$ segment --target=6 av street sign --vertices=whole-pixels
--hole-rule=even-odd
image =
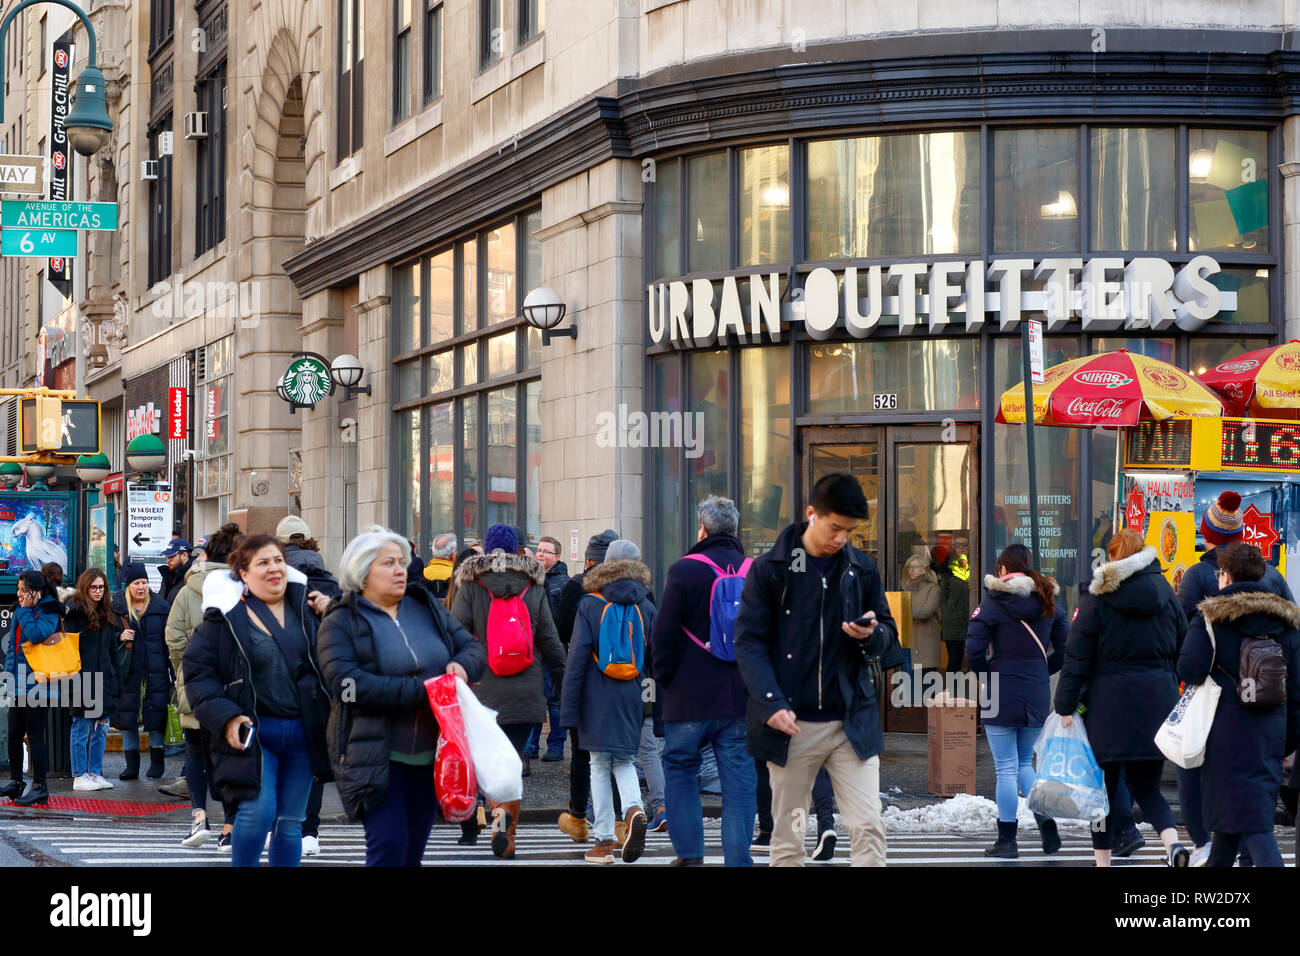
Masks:
[[[116,203],[89,202],[61,202],[37,200],[7,200],[0,203],[0,227],[52,230],[67,229],[116,230],[118,226],[118,209]]]
[[[78,253],[78,232],[73,229],[38,230],[0,229],[0,255],[8,256],[59,257],[75,257]]]
[[[38,156],[0,155],[0,193],[4,193],[43,196],[45,188],[44,176],[46,158]]]

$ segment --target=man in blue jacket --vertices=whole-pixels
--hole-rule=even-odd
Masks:
[[[751,866],[750,843],[756,808],[756,777],[754,763],[746,751],[745,721],[746,692],[736,663],[720,659],[700,644],[709,641],[711,594],[719,573],[714,568],[738,570],[746,559],[738,536],[739,513],[733,500],[710,495],[698,504],[697,543],[669,568],[652,639],[655,687],[663,702],[665,802],[670,811],[669,832],[677,857],[672,866],[702,865],[704,853],[704,837],[698,779],[701,746],[712,743],[723,796],[722,843],[726,866]]]
[[[736,631],[737,660],[748,693],[747,726],[751,753],[768,761],[773,797],[772,866],[804,866],[802,841],[808,797],[819,768],[826,766],[849,833],[851,866],[885,866],[886,844],[879,795],[879,755],[883,748],[878,695],[873,679],[878,659],[899,652],[897,634],[875,561],[847,543],[852,532],[868,514],[868,504],[855,477],[844,473],[825,476],[815,484],[804,522],[786,527],[773,549],[756,560],[746,579]]]

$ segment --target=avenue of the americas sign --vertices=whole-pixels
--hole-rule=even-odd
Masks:
[[[1058,332],[1076,316],[1088,333],[1143,329],[1197,331],[1222,310],[1233,311],[1237,306],[1237,292],[1221,290],[1209,279],[1221,270],[1214,258],[1199,254],[1179,268],[1160,258],[1064,257],[1039,260],[1024,258],[918,263],[813,269],[783,310],[778,273],[662,281],[647,286],[651,340],[683,349],[732,343],[780,342],[781,320],[801,321],[810,336],[821,341],[846,330],[854,338],[865,338],[886,327],[904,335],[924,330],[930,334],[979,333],[990,316],[996,317],[999,331],[1013,331],[1025,313],[1042,313],[1049,333]],[[748,281],[748,316],[742,308],[738,282]],[[1025,290],[1032,281],[1042,289]]]

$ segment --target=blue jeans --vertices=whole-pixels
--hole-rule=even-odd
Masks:
[[[681,859],[704,858],[704,838],[699,779],[702,745],[711,742],[722,791],[722,845],[725,864],[729,866],[752,866],[750,847],[755,820],[757,783],[753,758],[747,752],[744,718],[727,718],[704,721],[666,723],[662,758],[665,780],[665,798],[669,816],[669,834],[677,857]]]
[[[560,701],[548,669],[543,668],[544,690],[547,706],[549,728],[546,739],[547,751],[563,751],[566,734],[564,728],[560,724]],[[526,745],[529,754],[539,749],[542,724],[534,724],[530,733]]]
[[[419,867],[438,807],[431,767],[410,765],[390,760],[388,786],[380,803],[367,813],[362,820],[366,839],[366,866],[390,866]]]
[[[995,767],[996,779],[995,793],[999,822],[1014,822],[1018,815],[1018,797],[1029,793],[1035,779],[1033,764],[1034,745],[1041,733],[1041,727],[998,726],[985,724],[984,729]]]
[[[98,774],[102,772],[107,733],[107,722],[105,718],[94,719],[83,717],[73,717],[70,734],[71,756],[71,769],[74,777],[89,773]]]
[[[302,825],[313,780],[302,721],[265,715],[259,718],[256,733],[262,753],[261,784],[258,798],[240,803],[232,834],[232,867],[258,867],[267,834],[274,830],[270,845],[269,862],[272,867],[297,867],[301,857]]]
[[[643,721],[637,757],[634,759],[644,775],[648,797],[648,809],[651,816],[664,806],[664,798],[665,784],[661,758],[662,742],[653,733],[653,718],[647,716]]]
[[[1261,867],[1281,867],[1285,865],[1273,830],[1258,833],[1238,834],[1215,832],[1212,837],[1211,852],[1206,864],[1209,867],[1231,867],[1240,850],[1243,857],[1243,866],[1248,851],[1252,866]]]
[[[612,772],[619,791],[622,809],[625,815],[633,807],[641,807],[640,790],[632,758],[604,752],[591,751],[590,757],[591,795],[595,817],[595,837],[597,841],[612,842],[615,838],[615,813],[613,803],[613,793],[610,776]]]
[[[123,752],[134,751],[140,750],[140,735],[137,728],[132,730],[119,730],[122,743]]]

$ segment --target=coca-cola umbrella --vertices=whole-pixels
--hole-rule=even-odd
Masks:
[[[1033,386],[1033,422],[1043,425],[1120,428],[1133,427],[1141,421],[1161,420],[1173,417],[1222,416],[1225,407],[1216,394],[1187,373],[1165,362],[1122,349],[1069,360],[1044,370],[1044,384]],[[1022,381],[1001,395],[996,421],[1003,423],[1025,423],[1025,387]],[[1119,454],[1121,446],[1117,444],[1114,512],[1117,520]]]
[[[1300,341],[1293,340],[1288,343],[1247,352],[1226,361],[1200,374],[1198,379],[1222,397],[1229,415],[1239,417],[1259,417],[1277,419],[1294,419],[1300,416]]]

